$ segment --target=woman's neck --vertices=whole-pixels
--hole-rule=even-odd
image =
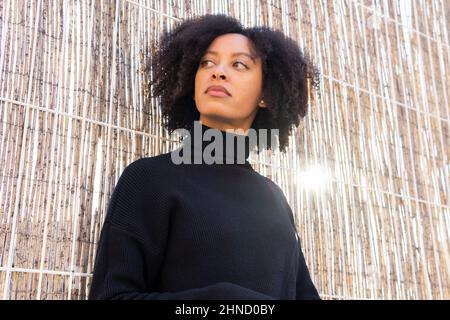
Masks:
[[[248,159],[250,151],[249,137],[247,135],[224,131],[214,128],[212,128],[198,121],[194,121],[194,125],[189,132],[190,136],[183,141],[183,144],[188,147],[191,153],[193,164],[204,163],[210,164],[214,163],[223,164],[248,164]]]

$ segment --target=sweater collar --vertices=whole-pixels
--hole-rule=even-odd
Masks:
[[[248,135],[224,131],[214,128],[205,125],[199,121],[194,121],[193,125],[189,131],[189,136],[183,140],[183,145],[190,148],[191,154],[192,164],[198,164],[202,163],[211,164],[236,165],[245,166],[251,168],[248,158],[250,153],[250,148],[249,137]]]

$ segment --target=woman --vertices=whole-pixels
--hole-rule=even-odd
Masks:
[[[295,43],[279,32],[264,28],[244,28],[235,19],[222,15],[208,15],[182,22],[171,32],[166,32],[161,38],[159,50],[154,53],[147,70],[153,72],[154,95],[161,97],[161,108],[166,128],[171,131],[184,127],[192,138],[197,139],[201,135],[201,145],[184,141],[182,148],[158,156],[140,159],[130,164],[121,175],[111,199],[99,242],[89,299],[320,299],[308,271],[295,228],[292,212],[282,191],[273,181],[255,172],[247,160],[250,150],[248,131],[252,129],[277,129],[281,150],[285,149],[292,124],[296,126],[307,111],[307,81],[313,71],[313,83],[318,84],[317,71],[298,49]],[[244,162],[224,160],[238,160],[239,152],[230,153],[228,148],[217,149],[214,153],[218,162],[207,164],[204,158],[209,143],[202,137],[207,130],[215,130],[223,142],[244,136],[245,146]],[[174,152],[189,153],[192,160],[197,156],[202,161],[176,164],[172,161]],[[227,130],[244,130],[236,134]],[[200,130],[195,130],[195,124],[200,125]]]

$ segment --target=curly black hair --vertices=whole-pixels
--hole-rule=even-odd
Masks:
[[[301,118],[307,115],[309,91],[308,82],[317,89],[319,88],[319,70],[310,60],[308,56],[301,52],[296,42],[285,36],[282,32],[265,27],[257,27],[245,28],[235,18],[221,14],[214,15],[208,14],[183,21],[170,30],[163,32],[158,42],[153,45],[150,56],[146,62],[144,71],[149,79],[146,90],[149,96],[154,97],[160,96],[161,102],[162,125],[171,132],[178,128],[192,129],[193,120],[199,120],[200,115],[192,98],[195,87],[195,76],[200,60],[212,41],[220,35],[231,33],[239,33],[250,39],[256,55],[262,59],[263,83],[263,95],[267,108],[259,108],[251,128],[256,129],[278,129],[279,148],[284,152],[288,143],[288,139],[293,125],[298,126]],[[270,142],[267,148],[271,149]]]

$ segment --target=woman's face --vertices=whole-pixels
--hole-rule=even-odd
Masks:
[[[263,79],[261,59],[254,57],[249,39],[243,35],[235,33],[230,33],[215,38],[206,51],[200,61],[195,78],[195,102],[200,115],[200,120],[204,125],[222,130],[241,128],[246,133],[252,124],[259,107],[266,107],[261,103]],[[223,86],[230,95],[207,90],[211,86]]]

